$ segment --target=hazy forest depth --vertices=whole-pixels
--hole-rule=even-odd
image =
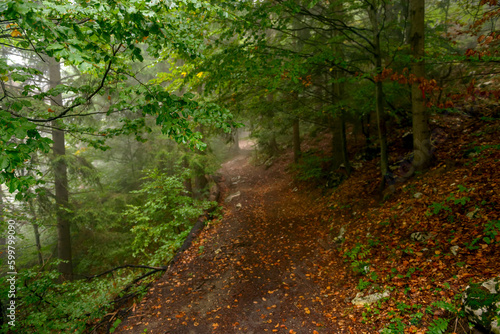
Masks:
[[[260,1],[66,0],[5,0],[0,5],[0,331],[7,333],[428,333],[500,333],[500,193],[499,189],[500,129],[500,2],[494,0],[267,0]]]

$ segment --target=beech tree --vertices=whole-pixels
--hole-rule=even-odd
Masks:
[[[229,131],[232,124],[228,112],[214,104],[197,103],[189,92],[179,96],[168,93],[160,83],[153,81],[140,81],[131,63],[145,63],[145,54],[160,58],[172,51],[192,59],[200,56],[204,48],[202,32],[185,22],[186,14],[201,10],[202,3],[192,2],[172,7],[162,2],[135,0],[125,2],[93,1],[56,1],[28,2],[20,0],[12,0],[0,4],[0,42],[4,48],[33,53],[41,63],[49,63],[49,70],[46,74],[31,63],[0,58],[0,73],[2,80],[0,96],[0,126],[2,130],[0,144],[0,183],[5,183],[18,200],[31,198],[41,191],[41,171],[28,163],[35,152],[48,153],[52,147],[55,184],[55,199],[58,233],[58,257],[61,261],[59,267],[63,279],[71,279],[72,273],[71,238],[68,203],[69,197],[67,170],[65,159],[65,133],[70,133],[88,146],[106,148],[106,139],[120,135],[134,135],[141,141],[144,133],[151,131],[145,119],[153,118],[165,134],[178,142],[188,144],[193,148],[202,149],[206,146],[197,128],[198,124],[211,123]],[[107,127],[103,123],[88,127],[73,121],[78,118],[109,116],[113,114],[122,115],[120,126]],[[61,66],[74,69],[82,77],[79,82],[61,81]],[[99,98],[110,102],[103,109],[93,102]],[[52,128],[52,140],[41,129]],[[42,81],[50,83],[47,87]]]
[[[424,19],[425,15],[425,0],[410,0],[410,20],[411,26],[410,35],[411,53],[413,58],[412,67],[412,72],[415,78],[411,86],[412,100],[413,145],[414,147],[414,154],[413,165],[416,169],[421,170],[428,168],[431,160],[431,150],[430,133],[428,119],[429,119],[424,100],[424,92],[420,85],[425,77],[425,62],[424,58],[425,52],[425,23]]]
[[[224,125],[225,112],[214,106],[201,105],[192,100],[194,94],[188,93],[181,97],[170,95],[159,84],[138,82],[128,67],[127,61],[144,62],[143,50],[154,56],[172,49],[191,57],[197,57],[203,48],[203,39],[198,38],[200,31],[186,40],[190,27],[183,22],[183,12],[196,8],[194,3],[171,8],[161,2],[131,1],[126,3],[104,2],[28,2],[15,0],[2,3],[0,8],[2,35],[2,43],[7,46],[29,51],[64,61],[66,65],[76,66],[84,73],[88,73],[92,78],[87,84],[79,86],[58,85],[46,91],[30,82],[41,72],[23,64],[11,65],[3,58],[0,63],[0,71],[5,81],[18,82],[19,91],[2,86],[2,100],[1,121],[6,130],[3,135],[0,160],[1,171],[1,181],[8,183],[10,191],[19,191],[19,199],[34,182],[31,176],[21,177],[15,172],[23,168],[25,159],[35,150],[49,150],[49,139],[40,136],[37,125],[75,117],[131,111],[143,116],[152,115],[158,124],[163,126],[164,132],[180,142],[190,143],[194,147],[203,147],[200,137],[191,124],[210,120]],[[93,135],[104,137],[125,133],[139,133],[144,126],[143,117],[135,120],[124,120],[120,129],[94,129]],[[57,110],[50,108],[39,110],[35,108],[37,101],[55,98],[61,94],[71,96],[71,102]],[[98,110],[87,112],[93,97],[106,95],[113,103],[107,111]],[[22,141],[15,145],[9,140],[14,136]],[[97,147],[102,141],[89,139]],[[130,85],[128,80],[133,80],[138,84]],[[179,30],[184,30],[186,34],[179,35]],[[135,22],[130,25],[123,22]]]

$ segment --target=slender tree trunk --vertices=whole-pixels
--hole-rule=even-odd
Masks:
[[[417,79],[412,85],[412,111],[414,156],[413,165],[416,170],[425,170],[430,166],[431,160],[431,152],[430,133],[428,121],[428,114],[426,110],[424,98],[424,93],[419,87],[421,80],[425,78],[424,45],[424,33],[425,0],[410,0],[410,12],[411,28],[410,41],[413,60],[412,65],[412,71]]]
[[[300,126],[299,119],[295,118],[293,122],[293,143],[294,161],[296,164],[299,160],[301,155],[301,151],[300,130]]]
[[[334,116],[333,123],[333,159],[335,163],[333,167],[337,169],[342,163],[348,175],[349,175],[351,170],[348,156],[346,132],[345,113],[344,108],[340,108],[336,111],[337,115]],[[332,73],[333,84],[332,82],[332,92],[331,96],[332,104],[337,104],[342,98],[343,89],[342,85],[339,81],[341,73],[337,70]]]
[[[240,150],[239,141],[239,129],[235,127],[233,127],[232,130],[232,137],[233,143],[231,149],[232,152],[236,154],[238,154]]]
[[[28,204],[29,204],[30,211],[33,218],[33,220],[32,224],[34,233],[36,249],[37,249],[38,261],[39,265],[43,265],[43,258],[41,249],[41,245],[39,227],[37,221],[37,216],[34,207],[32,199],[30,199]]]
[[[332,134],[332,160],[333,164],[331,166],[333,170],[337,170],[340,167],[342,159],[341,146],[341,130],[340,125],[339,118],[330,117],[330,130]]]
[[[342,163],[348,175],[350,174],[351,170],[348,156],[346,131],[345,112],[344,108],[340,106],[340,103],[344,97],[344,85],[340,80],[343,75],[342,71],[336,68],[335,62],[332,62],[331,67],[330,78],[332,81],[331,90],[331,103],[338,106],[333,121],[333,159],[335,162],[333,168],[337,169]],[[335,57],[342,60],[344,57],[342,50],[337,43],[334,43],[332,47],[332,52]],[[343,1],[338,1],[333,4],[334,13],[342,13],[343,9]],[[331,32],[331,38],[336,39],[340,36],[340,32],[338,30]],[[339,15],[338,19],[342,19]]]
[[[269,140],[269,153],[271,156],[275,156],[280,152],[279,147],[276,140],[276,136],[274,132],[272,132],[271,137]]]
[[[72,280],[72,254],[71,245],[70,222],[69,215],[67,211],[69,204],[69,195],[68,184],[67,167],[65,159],[65,135],[63,130],[58,129],[58,122],[53,120],[52,124],[53,128],[52,133],[54,161],[55,196],[57,221],[58,241],[58,257],[61,261],[58,266],[58,270],[62,275],[60,280]],[[51,88],[56,87],[61,81],[60,64],[51,57],[49,66],[50,84]],[[62,95],[60,94],[51,98],[51,105],[56,106],[63,106]]]
[[[276,156],[279,152],[279,148],[276,140],[276,136],[273,128],[271,127],[270,126],[271,137],[268,142],[268,147],[270,156]],[[274,106],[274,94],[268,94],[266,98],[267,102],[270,107],[271,112],[266,116],[264,123],[272,124],[274,114],[273,110]]]
[[[38,261],[39,265],[43,266],[43,257],[41,249],[41,243],[40,238],[39,227],[37,222],[38,220],[35,208],[33,204],[33,200],[31,197],[28,201],[29,209],[33,220],[32,224],[34,233],[36,249],[37,249]],[[31,159],[31,164],[34,165],[37,163],[38,159],[37,155],[38,154],[34,153]],[[30,174],[30,172],[27,173]]]
[[[303,15],[297,14],[293,23],[294,28],[297,29],[295,36],[295,50],[298,54],[303,50],[305,43],[310,37],[310,32],[306,25],[301,21],[304,20]],[[301,156],[300,126],[299,115],[293,119],[293,142],[294,162],[297,163]],[[296,114],[300,114],[299,100],[301,97],[298,91],[294,91],[292,94],[293,106],[296,111]]]
[[[381,189],[383,189],[385,185],[385,179],[389,171],[388,164],[387,130],[386,127],[386,115],[384,109],[384,103],[383,84],[380,80],[376,80],[375,85],[375,98],[378,133],[380,148],[380,169],[382,178],[381,183]],[[382,56],[380,44],[380,35],[378,18],[378,14],[375,8],[369,8],[369,16],[372,24],[373,34],[375,69],[377,74],[382,72]]]
[[[188,194],[188,196],[193,197],[193,190],[192,183],[192,179],[191,177],[187,177],[184,181],[184,185]],[[182,163],[183,168],[188,169],[189,169],[189,164],[187,156],[187,154],[183,156]]]
[[[380,157],[381,155],[380,164],[380,168],[381,174],[384,179],[387,174],[389,169],[388,166],[388,157],[387,136],[386,121],[386,117],[383,104],[383,87],[382,82],[376,82],[376,112],[378,129],[378,133],[380,148]]]
[[[345,115],[345,111],[341,110],[340,122],[341,124],[341,140],[342,154],[344,166],[346,172],[349,176],[351,172],[351,168],[348,155],[347,145],[346,128]]]

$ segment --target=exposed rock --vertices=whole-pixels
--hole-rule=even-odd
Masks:
[[[470,322],[483,327],[491,331],[491,333],[500,334],[500,326],[497,318],[500,317],[500,277],[496,277],[485,282],[481,283],[472,284],[466,288],[462,299],[465,312]]]
[[[476,213],[480,211],[478,208],[475,208],[474,210],[466,214],[466,215],[469,219],[473,219]]]
[[[423,195],[423,193],[419,192],[416,193],[412,196],[417,199],[421,198]]]
[[[339,234],[338,236],[334,238],[334,242],[340,243],[344,240],[344,236],[346,232],[346,230],[343,225],[340,229]]]
[[[239,176],[235,177],[232,177],[231,180],[232,185],[236,185],[240,183],[242,183],[245,181]]]
[[[410,235],[410,238],[415,241],[424,242],[437,236],[435,235],[437,234],[430,232],[415,232]]]
[[[362,306],[369,305],[383,298],[389,297],[390,296],[390,292],[386,290],[382,293],[376,293],[368,295],[363,297],[363,293],[362,292],[358,293],[354,299],[352,300],[352,304],[353,304],[357,306]]]
[[[366,275],[370,272],[370,266],[367,264],[364,265],[359,268],[360,273]]]
[[[241,203],[237,203],[235,207],[238,209],[241,209],[242,208],[242,204]]]
[[[242,192],[238,191],[235,193],[231,194],[226,197],[225,201],[226,203],[230,203],[232,200],[233,199],[240,196]]]

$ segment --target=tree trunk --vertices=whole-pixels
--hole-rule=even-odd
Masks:
[[[186,177],[185,181],[184,179],[184,184],[187,194],[189,197],[193,197],[193,191],[192,182],[192,178],[190,177]],[[188,159],[187,154],[185,154],[182,160],[182,165],[185,170],[189,169],[189,163]]]
[[[279,152],[279,148],[276,140],[276,136],[274,132],[272,132],[271,137],[269,140],[269,152],[270,156],[276,156]]]
[[[424,26],[425,4],[425,0],[410,0],[410,16],[411,26],[410,43],[413,61],[412,64],[412,72],[417,79],[412,85],[411,89],[412,95],[412,111],[413,133],[413,148],[414,154],[413,165],[416,170],[425,170],[430,166],[431,160],[431,152],[430,133],[428,121],[428,114],[426,110],[424,98],[424,93],[419,87],[421,81],[425,76],[424,47]]]
[[[41,249],[41,243],[40,238],[39,227],[37,222],[38,220],[34,204],[33,205],[33,200],[31,197],[28,201],[29,209],[33,220],[32,224],[34,233],[36,249],[37,249],[38,261],[38,262],[41,267],[43,264],[43,257]],[[37,153],[33,153],[31,160],[31,165],[36,165],[38,158]],[[32,175],[32,173],[28,172],[29,175]]]
[[[295,118],[293,122],[293,142],[294,162],[298,163],[299,160],[301,155],[301,151],[300,132],[300,127],[299,119]]]
[[[388,164],[387,140],[386,119],[386,115],[384,109],[384,104],[383,83],[379,80],[375,80],[375,98],[378,133],[380,148],[380,169],[382,178],[381,183],[381,189],[385,188],[385,180],[389,171]],[[375,68],[375,72],[378,74],[382,72],[382,56],[380,44],[380,35],[378,18],[378,14],[375,8],[371,7],[368,12],[372,24],[373,34]]]
[[[341,110],[340,122],[341,124],[341,138],[342,156],[345,169],[345,170],[348,176],[351,172],[351,168],[348,155],[347,145],[346,128],[345,115],[345,111]]]
[[[40,238],[39,227],[37,221],[37,217],[32,200],[31,198],[29,201],[29,205],[31,213],[33,220],[34,220],[32,224],[34,233],[36,249],[37,249],[38,261],[39,265],[42,266],[43,264],[43,258],[41,248],[41,243]]]
[[[58,122],[53,120],[52,124],[53,128],[52,133],[54,161],[55,200],[56,204],[57,227],[58,237],[58,257],[61,261],[58,265],[58,269],[61,274],[61,280],[72,280],[72,256],[71,245],[70,222],[68,211],[69,199],[67,167],[65,159],[65,135],[63,130],[58,129]],[[60,64],[51,58],[49,67],[50,83],[51,88],[55,87],[61,82]],[[51,98],[51,105],[56,106],[63,106],[62,95],[60,94]]]
[[[301,20],[304,20],[304,16],[300,14],[297,14],[293,22],[293,26],[296,30],[295,37],[295,45],[294,50],[299,54],[301,53],[304,47],[305,43],[310,37],[310,32],[308,28]],[[301,156],[300,126],[300,122],[298,116],[293,119],[293,137],[292,141],[293,141],[294,162],[297,164]],[[293,107],[296,114],[300,113],[299,104],[299,99],[301,98],[298,91],[294,91],[292,94]]]
[[[331,123],[330,127],[332,134],[332,159],[333,163],[331,167],[333,170],[337,170],[341,165],[343,160],[342,145],[342,126],[340,117],[336,117],[331,119],[330,123]]]
[[[348,156],[346,130],[345,117],[345,112],[343,108],[340,108],[336,111],[337,115],[333,116],[332,123],[332,150],[334,165],[331,167],[335,170],[339,168],[343,164],[348,176],[351,170]],[[341,100],[343,87],[339,82],[340,76],[340,71],[335,70],[332,74],[333,81],[332,86],[331,101],[332,105],[338,104]]]
[[[231,150],[234,154],[238,154],[240,152],[239,139],[239,129],[235,127],[233,127],[232,130],[232,139],[233,143],[231,149]]]
[[[331,65],[332,70],[330,72],[332,82],[331,89],[331,101],[332,105],[337,105],[336,115],[332,121],[333,125],[333,159],[335,162],[332,169],[337,169],[343,164],[348,175],[350,174],[351,170],[348,156],[346,130],[345,115],[345,110],[340,104],[344,95],[344,86],[340,80],[342,76],[342,71],[336,68],[334,60]],[[335,57],[339,59],[344,59],[344,54],[338,44],[333,44],[332,52]],[[335,13],[342,13],[343,1],[341,1],[334,4],[334,9]],[[340,35],[340,31],[333,31],[330,36],[335,39]]]

